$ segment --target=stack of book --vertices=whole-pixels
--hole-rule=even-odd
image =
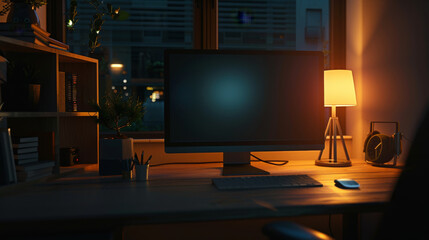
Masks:
[[[73,73],[65,73],[65,93],[66,107],[66,111],[70,112],[74,112],[78,111],[77,94],[77,84],[78,78],[77,74]]]
[[[34,43],[39,45],[52,47],[58,49],[64,50],[68,51],[69,47],[68,45],[54,39],[50,38],[50,34],[35,24],[27,24],[5,23],[0,23],[0,35],[25,41]]]
[[[39,153],[38,149],[39,145],[39,137],[15,137],[12,139],[13,145],[12,143],[16,166],[16,170],[17,180],[21,182],[29,181],[52,175],[54,165],[55,161],[47,161],[43,162],[39,161]]]
[[[21,165],[17,165],[16,168],[17,178],[18,182],[22,182],[35,180],[52,175],[53,173],[53,169],[55,162],[53,161],[44,161],[42,162],[29,163],[27,164]]]
[[[13,149],[15,162],[18,166],[19,165],[36,162],[38,161],[38,145],[39,147],[38,137],[18,137],[12,139],[13,145],[12,143]]]

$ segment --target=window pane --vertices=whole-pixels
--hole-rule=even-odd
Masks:
[[[248,1],[232,0],[219,0],[219,49],[240,49],[295,50],[301,50],[305,51],[314,50],[320,51],[324,50],[328,51],[329,41],[329,0],[252,0]]]
[[[97,48],[94,54],[90,55],[99,59],[100,75],[100,98],[106,91],[121,90],[127,95],[135,94],[145,101],[145,115],[142,121],[123,131],[163,131],[163,110],[164,106],[163,97],[163,68],[164,62],[163,58],[164,48],[193,48],[193,0],[154,0],[150,1],[134,0],[108,1],[116,8],[120,7],[120,11],[128,12],[129,16],[126,20],[113,20],[107,16],[100,32],[100,39],[101,47]],[[72,52],[85,55],[89,55],[88,40],[89,28],[92,17],[96,12],[94,7],[86,0],[78,0],[78,21],[74,31],[68,31],[67,40]],[[101,128],[101,132],[108,132],[108,129]]]

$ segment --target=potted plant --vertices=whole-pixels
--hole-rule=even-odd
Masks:
[[[11,60],[7,66],[7,78],[8,80],[2,89],[2,94],[4,99],[6,111],[35,111],[39,110],[39,102],[41,93],[41,89],[40,72],[34,64],[30,64],[22,62],[13,61]]]
[[[35,24],[39,25],[40,24],[38,16],[35,10],[40,7],[47,4],[47,0],[1,0],[4,4],[0,10],[0,16],[4,15],[9,12],[7,18],[7,22],[11,23],[28,24]]]
[[[121,91],[108,91],[100,100],[100,104],[93,104],[95,110],[99,112],[98,123],[104,127],[115,131],[115,136],[111,138],[106,138],[100,139],[100,154],[99,171],[100,175],[116,175],[121,174],[121,166],[123,165],[121,161],[125,160],[132,159],[134,154],[133,145],[133,139],[127,137],[120,132],[122,128],[129,126],[141,119],[144,114],[144,103],[134,96],[126,97]]]

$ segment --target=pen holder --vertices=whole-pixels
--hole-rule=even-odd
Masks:
[[[137,182],[144,182],[148,180],[148,177],[149,165],[142,164],[144,165],[135,165],[135,178]]]
[[[125,180],[129,180],[130,182],[133,178],[133,173],[132,169],[131,171],[126,170],[122,170],[121,172],[122,174],[122,178]]]

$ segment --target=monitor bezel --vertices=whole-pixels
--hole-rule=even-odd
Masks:
[[[282,55],[286,54],[291,55],[300,55],[315,56],[319,57],[319,77],[321,90],[324,86],[324,76],[323,72],[324,68],[324,56],[322,52],[316,51],[300,51],[278,50],[209,50],[187,49],[169,49],[164,52],[164,111],[165,137],[164,144],[166,153],[186,153],[209,152],[244,152],[267,151],[289,151],[312,150],[320,150],[324,149],[325,145],[323,130],[324,130],[324,118],[318,123],[322,133],[319,140],[309,141],[244,141],[222,142],[172,142],[170,138],[170,104],[169,89],[170,76],[169,67],[171,54],[230,54],[253,55]],[[324,116],[324,105],[320,110],[320,116]],[[322,92],[320,102],[324,104],[324,96]]]

